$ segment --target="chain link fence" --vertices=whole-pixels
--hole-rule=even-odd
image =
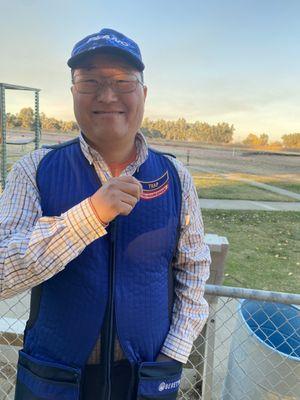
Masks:
[[[178,399],[183,400],[270,400],[300,400],[300,296],[296,295],[212,285],[207,285],[205,294],[210,304],[210,316],[201,336],[195,341],[189,361],[185,366]],[[29,293],[25,293],[11,299],[0,302],[0,400],[13,399],[18,349],[22,346],[23,332],[28,315],[29,305]]]
[[[206,294],[210,303],[210,315],[205,329],[195,343],[182,380],[180,399],[191,400],[197,399],[212,400],[300,400],[300,296],[298,295],[212,285],[206,285]]]

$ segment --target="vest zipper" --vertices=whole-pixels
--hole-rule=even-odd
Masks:
[[[116,237],[116,220],[113,220],[110,225],[111,225],[110,246],[110,254],[109,277],[109,292],[108,315],[108,330],[107,332],[108,344],[106,364],[107,388],[107,394],[106,399],[109,400],[111,399],[111,374],[112,364],[114,360],[114,307],[115,285],[115,259]]]

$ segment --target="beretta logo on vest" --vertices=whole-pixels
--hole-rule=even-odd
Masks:
[[[180,384],[180,380],[176,380],[178,381],[168,383],[164,382],[161,382],[158,388],[159,391],[161,392],[167,390],[178,388]]]

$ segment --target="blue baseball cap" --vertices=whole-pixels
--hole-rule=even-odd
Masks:
[[[118,54],[124,57],[127,61],[135,66],[139,71],[143,71],[145,67],[143,63],[140,50],[137,44],[132,40],[121,33],[111,29],[103,29],[98,32],[90,35],[86,37],[77,43],[75,45],[72,51],[71,56],[67,63],[69,67],[74,68],[79,65],[80,61],[88,55],[101,52]]]

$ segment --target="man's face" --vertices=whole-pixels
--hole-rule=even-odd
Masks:
[[[141,125],[144,111],[144,104],[147,92],[147,88],[138,83],[135,90],[129,93],[115,93],[111,87],[107,84],[101,85],[96,93],[88,94],[79,93],[73,84],[71,90],[73,95],[74,111],[76,119],[82,131],[90,142],[95,148],[100,147],[106,144],[111,145],[118,142],[125,145],[133,141],[136,134]],[[133,74],[141,81],[141,77],[139,71],[135,70],[132,66],[119,56],[115,55],[101,54],[97,54],[86,59],[82,65],[74,70],[73,74],[73,78],[75,82],[79,80],[96,80],[100,81],[104,78],[110,78],[119,74]]]

